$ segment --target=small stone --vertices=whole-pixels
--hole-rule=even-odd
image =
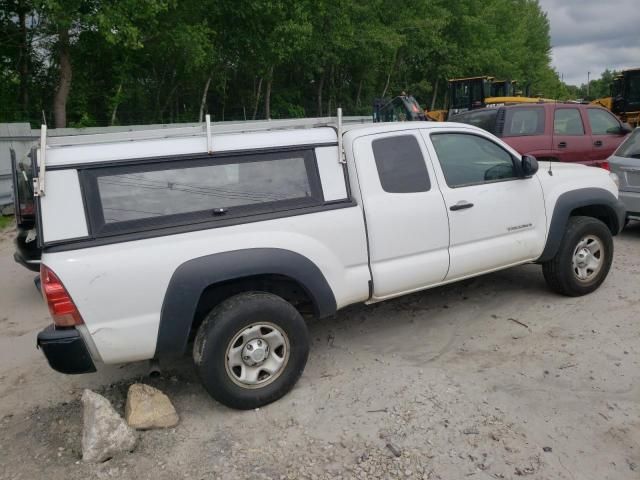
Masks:
[[[125,410],[125,417],[129,426],[138,429],[146,429],[174,427],[178,424],[179,418],[170,400],[164,393],[157,389],[148,385],[142,384],[133,384],[129,388]]]
[[[543,446],[543,451],[549,453],[547,452],[552,452],[552,447],[546,446],[544,448]]]
[[[401,450],[397,446],[390,442],[389,441],[386,445],[386,446],[396,458],[400,457],[402,454]]]
[[[82,458],[84,462],[103,462],[121,453],[132,451],[135,447],[137,440],[137,435],[114,409],[108,400],[102,396],[90,390],[84,390],[82,397],[83,411]]]

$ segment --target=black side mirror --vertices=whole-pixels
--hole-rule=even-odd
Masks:
[[[523,155],[522,157],[521,166],[522,170],[522,174],[524,178],[529,178],[536,174],[539,168],[538,162],[535,156],[529,155]]]

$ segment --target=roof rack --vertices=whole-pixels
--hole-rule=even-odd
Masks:
[[[158,128],[151,129],[97,134],[84,134],[69,136],[48,136],[47,141],[47,147],[52,148],[69,146],[145,140],[202,136],[207,135],[207,150],[211,153],[212,146],[211,139],[213,135],[267,131],[327,127],[337,128],[339,124],[363,124],[372,122],[372,118],[368,116],[361,116],[341,117],[341,123],[338,117],[328,117],[274,120],[243,121],[231,122],[218,122],[212,123],[208,114],[205,123],[200,125],[184,127]]]
[[[33,180],[34,196],[45,196],[44,184],[46,165],[46,151],[51,148],[82,145],[90,145],[128,141],[192,137],[206,135],[206,151],[210,154],[214,153],[213,142],[213,134],[247,133],[252,132],[330,127],[336,129],[338,142],[338,161],[342,164],[346,163],[342,146],[342,138],[344,124],[363,124],[372,122],[372,118],[368,116],[361,116],[343,117],[341,108],[337,108],[337,117],[304,118],[300,119],[271,120],[228,122],[211,123],[210,115],[206,115],[206,120],[204,124],[184,127],[158,128],[146,130],[137,130],[98,134],[81,134],[70,136],[47,136],[47,125],[42,125],[41,130],[40,147],[38,151],[38,161],[39,169],[38,174]]]

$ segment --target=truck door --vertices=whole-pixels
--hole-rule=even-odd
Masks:
[[[590,157],[593,162],[597,164],[606,161],[625,138],[620,121],[613,115],[604,109],[598,108],[588,108],[587,110],[591,133],[591,138],[593,146]]]
[[[586,132],[582,116],[579,108],[571,107],[557,107],[554,112],[553,151],[554,157],[563,162],[571,162],[590,163],[591,147],[591,138]]]
[[[430,134],[434,161],[437,165],[437,178],[448,210],[450,230],[450,265],[446,281],[479,274],[532,260],[540,256],[544,248],[546,233],[546,219],[542,189],[538,178],[521,178],[517,164],[520,160],[491,139],[475,133],[449,131]]]
[[[442,281],[446,276],[449,264],[449,228],[446,208],[434,175],[433,167],[429,161],[424,142],[418,130],[404,130],[355,138],[353,148],[361,198],[365,214],[370,254],[370,264],[373,281],[373,299],[382,299],[417,290]]]

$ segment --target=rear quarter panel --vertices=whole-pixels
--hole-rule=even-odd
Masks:
[[[102,361],[106,363],[118,363],[152,358],[155,351],[162,304],[171,276],[182,263],[205,255],[252,248],[276,248],[289,250],[305,256],[319,267],[334,293],[338,308],[367,299],[369,274],[364,221],[359,205],[345,208],[258,222],[68,251],[43,254],[43,262],[59,276],[79,309]]]

